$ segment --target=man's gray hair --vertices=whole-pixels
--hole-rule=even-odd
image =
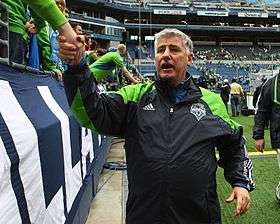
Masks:
[[[165,37],[178,37],[182,39],[185,45],[187,51],[189,51],[192,55],[193,53],[193,43],[190,37],[181,31],[177,29],[165,29],[161,31],[160,32],[155,34],[155,40],[154,44],[155,46],[155,50],[156,52],[156,47],[158,42],[160,38]]]

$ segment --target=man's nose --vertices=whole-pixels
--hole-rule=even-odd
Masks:
[[[164,52],[162,56],[163,58],[169,60],[171,58],[170,55],[170,51],[168,47],[167,47]]]

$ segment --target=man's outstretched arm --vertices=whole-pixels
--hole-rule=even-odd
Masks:
[[[84,48],[84,44],[82,42],[77,39],[77,35],[74,31],[64,15],[53,0],[24,0],[33,10],[50,24],[54,30],[58,30],[60,35],[65,37],[67,41],[68,42],[74,44],[76,48],[76,52],[75,57],[73,60],[68,62],[70,64],[77,64],[79,60],[82,56],[82,48]]]
[[[125,76],[130,82],[135,84],[139,83],[132,75],[127,69],[126,67],[122,67],[121,70],[122,72]]]

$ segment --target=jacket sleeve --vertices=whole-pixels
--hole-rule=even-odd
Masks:
[[[272,105],[273,83],[273,79],[269,79],[263,86],[260,92],[260,95],[257,101],[256,107],[256,111],[254,119],[253,136],[253,138],[257,140],[259,139],[263,139],[264,137],[264,130],[266,122],[267,121],[269,120],[271,112]]]
[[[55,72],[57,68],[56,64],[51,59],[51,47],[48,32],[49,27],[47,26],[43,28],[37,33],[38,43],[40,51],[41,61],[42,70],[53,71]]]
[[[30,10],[31,16],[35,25],[36,29],[37,29],[37,33],[41,31],[41,29],[45,28],[47,25],[46,21],[41,17],[31,8]]]
[[[253,165],[251,160],[248,157],[245,144],[245,140],[243,136],[243,130],[241,126],[232,129],[232,132],[226,136],[222,136],[218,141],[217,148],[219,152],[220,158],[218,162],[219,166],[224,167],[224,174],[225,178],[231,185],[233,187],[237,186],[245,188],[249,191],[254,190],[254,184],[252,174]]]
[[[218,117],[219,121],[220,128],[221,134],[216,137],[216,145],[219,152],[220,157],[218,163],[224,170],[224,175],[226,180],[230,183],[232,187],[239,186],[245,188],[250,191],[254,189],[254,185],[252,175],[252,171],[253,167],[252,162],[248,157],[245,145],[245,140],[243,137],[243,128],[239,124],[232,120],[227,112],[226,108],[221,99],[218,95],[202,88],[201,88],[203,95],[202,99],[206,102],[214,115]]]
[[[261,90],[261,86],[257,86],[259,87],[256,87],[256,89],[253,94],[253,106],[256,107],[257,101]]]
[[[105,94],[99,94],[96,82],[88,67],[84,65],[80,67],[71,67],[65,72],[64,79],[65,89],[69,104],[74,115],[82,126],[86,127],[105,135],[124,136],[125,128],[125,120],[127,112],[127,106],[124,102],[122,96],[116,93],[113,93],[109,95]]]
[[[67,20],[66,18],[57,6],[54,0],[24,0],[35,12],[48,22],[49,22],[54,30],[56,30],[61,26],[67,22]]]

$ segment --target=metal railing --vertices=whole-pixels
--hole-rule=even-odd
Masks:
[[[43,71],[21,64],[19,64],[12,62],[9,61],[9,11],[7,5],[0,1],[0,64],[3,64],[8,65],[13,68],[18,69],[22,71],[30,72],[31,74],[35,74],[52,76],[56,75],[53,72],[49,71]]]
[[[9,59],[9,37],[8,18],[8,9],[6,5],[4,3],[0,2],[0,31],[1,29],[0,36],[0,58],[2,58],[4,62],[8,63]]]

